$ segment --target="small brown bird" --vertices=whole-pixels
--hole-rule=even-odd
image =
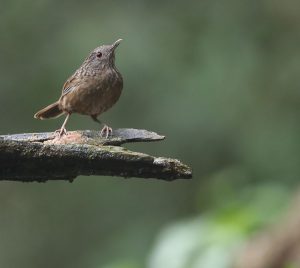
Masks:
[[[58,101],[44,108],[35,114],[33,118],[42,119],[46,119],[55,118],[63,114],[67,114],[66,118],[59,132],[60,137],[64,134],[66,134],[66,124],[69,118],[72,113],[77,113],[90,116],[95,121],[99,123],[98,116],[113,106],[118,100],[121,94],[123,86],[123,80],[121,75],[115,66],[115,50],[123,39],[119,39],[111,45],[104,45],[94,49],[79,68],[65,83],[63,87],[61,96]],[[106,125],[105,125],[101,131],[101,135],[106,132],[106,139],[112,131],[112,129]]]

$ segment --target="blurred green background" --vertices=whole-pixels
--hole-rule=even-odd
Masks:
[[[36,268],[41,267],[138,268],[220,268],[231,267],[234,253],[247,238],[280,217],[298,184],[300,169],[300,90],[300,2],[291,0],[167,1],[104,1],[0,0],[0,134],[45,131],[59,129],[63,119],[40,121],[33,119],[33,113],[59,98],[63,83],[82,62],[91,50],[102,44],[109,44],[121,37],[125,39],[117,50],[116,63],[124,78],[124,91],[117,105],[102,116],[102,120],[114,128],[131,127],[152,130],[167,136],[166,141],[153,144],[139,144],[126,146],[131,149],[162,156],[178,158],[193,167],[194,177],[188,181],[176,181],[169,183],[152,179],[129,179],[102,177],[79,177],[74,182],[22,183],[0,182],[0,267]],[[67,129],[96,129],[100,127],[87,117],[73,115]]]

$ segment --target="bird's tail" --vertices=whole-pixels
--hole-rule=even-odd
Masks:
[[[63,114],[63,111],[59,108],[59,104],[58,101],[48,106],[37,112],[34,116],[34,118],[41,119],[46,119],[55,118]]]

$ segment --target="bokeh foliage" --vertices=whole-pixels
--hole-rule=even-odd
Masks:
[[[118,104],[101,118],[113,127],[145,128],[167,135],[167,140],[161,143],[128,146],[137,150],[179,158],[194,168],[194,180],[168,183],[152,180],[87,177],[78,178],[73,184],[62,182],[51,182],[44,184],[1,183],[0,193],[0,267],[47,267],[162,268],[172,264],[155,264],[160,260],[176,258],[177,250],[190,237],[198,237],[185,257],[181,267],[179,262],[171,268],[226,267],[232,261],[226,256],[251,234],[280,215],[298,183],[300,171],[299,77],[300,63],[300,2],[275,0],[183,1],[102,1],[0,0],[0,112],[0,134],[42,131],[50,131],[59,128],[62,120],[38,121],[33,119],[34,112],[58,98],[63,82],[79,65],[91,49],[103,43],[110,43],[119,38],[124,39],[117,52],[117,65],[123,75],[125,83],[124,92]],[[89,129],[99,127],[87,117],[73,115],[68,129]],[[167,246],[172,254],[159,257],[163,252],[162,244]],[[222,259],[225,255],[223,263],[210,261]]]

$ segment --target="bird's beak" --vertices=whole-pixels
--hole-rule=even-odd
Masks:
[[[114,50],[117,48],[120,43],[121,43],[122,39],[118,39],[118,40],[114,42],[111,46],[111,49]]]

